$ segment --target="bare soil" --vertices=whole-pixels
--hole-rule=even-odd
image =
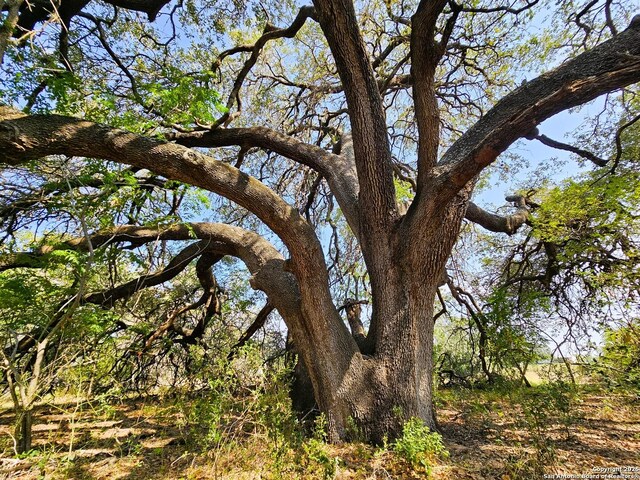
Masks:
[[[12,450],[12,431],[13,413],[6,407],[0,415],[0,479],[126,479],[130,480],[306,478],[323,478],[327,470],[318,467],[317,476],[308,469],[301,473],[299,462],[310,462],[308,453],[294,452],[281,458],[274,457],[272,448],[266,448],[269,439],[258,435],[219,444],[217,448],[201,451],[185,440],[182,413],[169,401],[151,397],[108,405],[91,402],[62,402],[40,406],[35,414],[34,451],[25,457],[17,459]],[[567,415],[549,415],[533,426],[528,420],[525,408],[512,398],[481,392],[444,393],[439,403],[439,420],[446,445],[450,453],[448,458],[438,460],[431,470],[431,477],[437,479],[533,479],[555,474],[563,474],[580,478],[608,478],[602,474],[627,474],[616,478],[640,479],[640,397],[627,394],[613,394],[594,391],[583,393],[573,400]],[[417,479],[428,477],[424,471],[412,469],[409,464],[390,451],[361,444],[325,447],[336,467],[331,476],[340,479]]]

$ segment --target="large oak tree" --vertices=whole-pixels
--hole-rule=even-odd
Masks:
[[[98,159],[124,164],[213,192],[234,202],[259,218],[286,247],[286,255],[273,246],[273,240],[236,226],[212,223],[171,226],[119,225],[92,236],[93,245],[126,241],[201,239],[173,264],[201,257],[203,272],[224,255],[240,256],[252,274],[252,286],[265,292],[271,305],[279,312],[307,369],[319,408],[326,414],[332,440],[348,439],[353,425],[372,442],[397,434],[404,420],[416,416],[435,428],[432,394],[434,303],[464,217],[493,231],[511,234],[528,220],[528,206],[522,197],[510,198],[519,209],[507,218],[486,212],[470,201],[478,176],[517,140],[524,138],[552,141],[536,132],[537,125],[556,114],[640,81],[640,17],[621,28],[611,2],[592,2],[582,7],[566,5],[567,35],[550,47],[566,57],[554,67],[515,88],[508,63],[537,54],[526,42],[516,50],[507,40],[526,21],[543,23],[537,0],[496,5],[485,2],[428,1],[357,5],[348,0],[321,0],[300,8],[288,27],[274,27],[268,11],[261,12],[264,31],[247,44],[216,52],[201,50],[183,51],[184,69],[167,52],[180,24],[175,12],[206,16],[209,4],[131,1],[106,2],[109,6],[63,0],[56,4],[58,15],[39,3],[5,2],[0,48],[8,72],[34,73],[38,60],[59,65],[22,92],[4,96],[18,103],[0,107],[0,161],[11,167],[52,155]],[[267,150],[267,172],[286,167],[272,159],[286,159],[316,174],[309,205],[324,180],[363,256],[371,299],[368,329],[350,315],[349,329],[336,304],[323,244],[326,231],[315,228],[307,209],[266,185],[268,175],[260,168],[261,181],[247,173],[245,155]],[[69,113],[67,89],[83,90],[69,81],[102,69],[97,51],[119,71],[101,84],[103,91],[84,92],[97,98],[109,91],[114,113],[97,115],[84,105],[75,117],[44,110],[58,102],[60,112]],[[58,33],[42,26],[42,35],[55,44],[58,58],[36,59],[25,54],[25,40],[42,21],[62,24]],[[175,32],[164,44],[144,31],[144,20],[130,11],[146,12],[151,20],[165,9]],[[214,87],[229,96],[217,117],[204,120],[197,95],[218,94]],[[309,75],[288,57],[283,38],[308,46]],[[106,306],[142,286],[139,282],[83,299]],[[266,80],[270,89],[294,92],[272,102],[289,106],[287,113],[269,123],[270,99],[265,90]],[[150,123],[144,128],[116,129],[127,114]],[[216,158],[226,147],[238,147],[236,164]],[[400,181],[409,181],[414,194],[408,200],[399,198]],[[152,65],[171,74],[152,86]],[[28,266],[33,254],[12,259],[11,266]],[[141,43],[127,50],[126,35],[137,35]],[[117,12],[129,12],[129,22],[118,23]],[[256,97],[244,111],[241,95]],[[228,71],[223,68],[238,55],[245,56]],[[221,68],[222,86],[209,83]],[[171,88],[193,105],[167,95]],[[199,32],[215,27],[202,21]],[[202,72],[188,71],[193,64],[200,64]],[[42,102],[38,96],[49,90],[51,96]],[[160,282],[163,276],[145,279],[146,283]]]

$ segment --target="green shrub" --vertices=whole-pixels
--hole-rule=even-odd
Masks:
[[[229,361],[223,358],[210,367],[210,376],[208,388],[188,396],[177,404],[180,420],[178,424],[189,448],[194,451],[206,451],[246,440],[251,435],[258,434],[266,436],[275,450],[286,450],[290,444],[299,442],[301,436],[299,423],[291,407],[286,380],[289,376],[290,369],[285,363],[262,368],[258,350],[247,346],[240,351],[234,361]],[[257,372],[247,381],[249,373]]]
[[[340,461],[339,457],[333,457],[329,452],[325,442],[316,438],[312,438],[303,443],[303,448],[305,461],[303,462],[306,467],[302,473],[307,476],[319,473],[325,479],[333,478],[336,474],[337,466]]]
[[[614,329],[606,330],[604,337],[605,341],[600,358],[591,365],[593,370],[607,386],[629,388],[640,393],[640,319],[631,319],[627,325]]]
[[[428,426],[425,425],[423,421],[417,418],[411,418],[404,425],[401,437],[396,440],[393,444],[393,448],[394,452],[407,461],[415,468],[422,468],[425,473],[429,474],[431,469],[430,464],[437,457],[448,457],[448,452],[442,440],[441,435],[436,432],[431,432]]]
[[[558,425],[564,428],[567,439],[570,435],[569,428],[575,419],[573,410],[575,405],[576,395],[575,387],[571,384],[564,382],[558,382],[539,386],[521,391],[521,400],[523,415],[519,423],[529,432],[536,456],[532,460],[530,466],[537,475],[542,474],[544,467],[555,463],[556,459],[555,443],[552,434],[554,425]]]

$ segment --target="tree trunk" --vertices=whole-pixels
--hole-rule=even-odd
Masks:
[[[378,444],[396,437],[401,434],[403,423],[416,416],[434,431],[436,426],[432,395],[433,375],[433,316],[436,293],[449,249],[447,242],[441,243],[442,237],[433,237],[438,246],[430,251],[439,253],[434,257],[427,253],[413,258],[409,255],[399,254],[395,262],[387,266],[385,278],[376,283],[380,286],[378,296],[374,296],[372,325],[377,324],[377,331],[369,331],[370,354],[355,353],[344,372],[335,372],[328,389],[316,390],[316,398],[321,410],[328,416],[331,440],[363,439]],[[316,351],[313,355],[326,356],[327,352]],[[319,364],[310,360],[309,364],[312,370]]]
[[[423,284],[419,294],[414,296],[409,293],[411,289],[397,283],[393,288],[399,295],[384,300],[385,308],[398,328],[388,334],[393,338],[392,346],[387,342],[384,350],[376,351],[372,356],[356,354],[348,370],[335,376],[332,388],[316,392],[316,398],[321,409],[327,415],[331,441],[363,440],[378,444],[397,437],[401,432],[403,424],[412,417],[421,418],[430,428],[435,429],[436,425],[432,402],[433,301],[435,296],[435,286]]]
[[[33,417],[31,408],[26,410],[21,409],[17,411],[15,432],[16,452],[19,454],[27,452],[32,449],[32,429]]]
[[[469,187],[445,208],[435,209],[425,235],[421,237],[399,230],[390,244],[393,255],[369,253],[367,267],[371,277],[373,295],[371,327],[367,337],[365,353],[357,352],[353,354],[344,371],[335,370],[328,375],[318,371],[311,373],[317,400],[321,410],[328,416],[331,440],[335,441],[359,438],[375,443],[394,438],[401,434],[403,424],[412,417],[419,418],[432,429],[436,430],[436,421],[433,405],[433,318],[435,299],[445,265],[457,237],[470,191]],[[333,353],[317,349],[307,363],[314,371],[321,362],[310,360],[325,357]],[[323,376],[329,388],[318,389],[314,377]],[[373,272],[385,272],[375,279]]]

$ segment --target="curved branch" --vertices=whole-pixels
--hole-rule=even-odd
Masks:
[[[611,170],[612,175],[617,168],[621,159],[623,151],[622,144],[621,136],[624,131],[625,130],[633,125],[640,120],[640,114],[638,114],[618,128],[615,137],[616,153]]]
[[[184,270],[193,259],[199,256],[213,255],[217,258],[224,255],[236,256],[244,262],[253,276],[251,280],[252,286],[265,292],[290,328],[295,331],[301,329],[304,322],[301,310],[299,289],[294,276],[284,270],[284,258],[269,242],[259,235],[241,228],[223,224],[205,223],[193,223],[193,224],[162,227],[121,226],[92,236],[90,241],[98,243],[107,237],[112,242],[130,241],[140,244],[160,240],[191,240],[195,238],[203,239],[185,248],[161,271],[150,275],[146,275],[109,290],[86,295],[80,303],[94,303],[106,308],[111,308],[117,300],[127,298],[139,290],[160,284],[171,279]],[[17,347],[19,352],[25,352],[34,345],[41,332],[38,331],[23,338]],[[65,307],[69,302],[66,300],[61,302],[59,311],[46,328],[53,329],[64,315]],[[76,238],[65,243],[71,248],[82,249],[85,243]],[[202,285],[211,283],[200,278]],[[199,278],[204,274],[199,271]]]
[[[274,306],[268,301],[262,308],[253,322],[238,341],[231,349],[228,358],[233,358],[239,349],[245,345],[259,329],[263,327],[272,311],[274,310]]]
[[[163,336],[167,331],[172,330],[177,333],[182,337],[181,343],[194,344],[198,338],[200,338],[204,332],[209,319],[219,310],[219,303],[215,295],[217,286],[211,267],[220,260],[222,256],[209,253],[204,253],[198,260],[196,266],[196,270],[199,281],[203,291],[201,297],[195,302],[177,309],[169,314],[167,320],[150,335],[144,343],[143,351],[150,349],[154,342]],[[192,331],[190,332],[181,327],[176,324],[177,319],[186,312],[200,307],[205,305],[205,314]]]
[[[527,208],[523,197],[509,197],[508,200],[518,203],[518,208],[515,214],[505,216],[497,215],[489,212],[479,207],[474,202],[469,202],[466,211],[465,218],[470,221],[477,224],[490,231],[498,233],[506,233],[510,235],[514,234],[517,230],[529,220],[530,216],[529,208]]]
[[[357,347],[337,311],[330,294],[328,274],[321,245],[312,226],[291,206],[266,186],[254,178],[225,163],[186,147],[73,118],[55,115],[32,116],[20,115],[14,110],[1,107],[0,115],[0,161],[13,165],[48,155],[61,154],[105,159],[149,169],[170,179],[181,181],[222,195],[254,213],[280,237],[289,250],[291,257],[288,267],[294,274],[298,282],[305,311],[305,320],[315,328],[297,329],[293,332],[299,345],[313,343],[340,354],[336,360],[347,367]],[[327,331],[334,331],[334,336],[323,335]]]
[[[308,18],[314,18],[315,12],[312,6],[305,6],[300,8],[298,14],[290,26],[284,29],[277,29],[267,24],[263,35],[258,39],[254,45],[248,46],[241,46],[222,52],[212,67],[213,72],[217,70],[222,60],[230,55],[241,52],[251,52],[251,56],[245,62],[235,81],[226,105],[229,111],[236,103],[240,111],[240,103],[239,92],[246,77],[257,61],[260,54],[267,42],[273,40],[281,38],[293,38],[303,26]],[[228,120],[231,115],[227,112],[210,127],[213,129],[219,127]]]
[[[309,167],[320,173],[327,181],[356,237],[359,230],[358,218],[359,214],[358,203],[359,185],[353,157],[348,155],[338,155],[328,152],[320,147],[302,142],[292,137],[266,127],[250,127],[248,128],[235,128],[172,134],[169,138],[181,145],[192,147],[208,147],[239,146],[244,149],[255,147],[266,149]]]
[[[550,147],[570,152],[586,159],[592,162],[596,165],[602,167],[606,166],[607,160],[601,158],[586,150],[561,142],[552,139],[542,134],[538,134],[531,137]]]
[[[254,178],[225,163],[185,147],[78,119],[55,115],[21,115],[5,106],[0,111],[0,148],[3,153],[0,162],[16,165],[31,159],[56,154],[100,158],[148,169],[169,178],[191,184],[222,195],[253,212],[280,236],[289,249],[294,262],[324,264],[320,245],[312,227],[289,205],[270,189]]]
[[[139,244],[159,240],[191,240],[195,238],[202,240],[190,246],[199,249],[200,253],[207,253],[217,255],[230,255],[240,258],[253,276],[251,280],[252,286],[265,292],[279,310],[299,309],[300,295],[295,277],[284,270],[284,259],[274,246],[260,235],[238,227],[222,224],[202,222],[176,225],[165,227],[152,227],[122,226],[100,233],[99,237],[110,238],[110,242],[129,241]],[[282,315],[286,322],[286,315]]]
[[[563,65],[525,84],[502,99],[481,119],[447,150],[441,161],[441,173],[434,182],[439,190],[450,199],[481,171],[490,164],[517,139],[527,136],[539,123],[559,112],[584,103],[600,95],[631,84],[640,80],[640,16],[634,19],[628,29],[611,39],[567,62]]]

